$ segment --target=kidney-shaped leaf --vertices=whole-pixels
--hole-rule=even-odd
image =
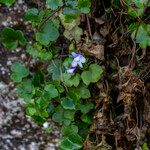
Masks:
[[[42,44],[46,46],[52,41],[54,41],[59,37],[58,24],[57,26],[58,21],[57,23],[54,21],[48,20],[50,21],[48,21],[42,26],[41,31],[37,32],[36,35],[36,40]]]
[[[20,82],[23,80],[21,79],[29,75],[29,70],[25,68],[26,67],[21,64],[22,63],[17,62],[15,63],[11,66],[12,76],[11,74],[11,79],[15,81],[16,82]]]
[[[48,0],[46,1],[49,6],[52,10],[54,10],[63,5],[63,1],[61,0]]]
[[[64,109],[71,109],[69,110],[75,109],[75,104],[74,100],[68,97],[64,97],[66,98],[62,98],[61,101],[61,105],[62,105]]]

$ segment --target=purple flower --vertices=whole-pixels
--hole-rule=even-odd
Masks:
[[[72,51],[72,55],[74,59],[73,60],[70,68],[65,68],[67,69],[67,73],[71,74],[74,73],[75,70],[78,64],[79,65],[81,69],[83,66],[82,64],[86,62],[86,60],[80,53],[76,52],[77,53],[73,52]]]
[[[72,63],[72,67],[77,67],[77,65],[79,65],[81,69],[83,66],[82,64],[86,62],[86,60],[80,53],[76,52],[77,53],[73,52],[72,51],[72,55],[74,59],[73,59]]]
[[[77,67],[70,67],[72,68],[67,68],[67,73],[72,74],[76,68]]]

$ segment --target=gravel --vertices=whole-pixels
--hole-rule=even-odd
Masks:
[[[47,133],[42,126],[39,126],[33,122],[31,118],[25,114],[25,104],[23,100],[18,98],[15,85],[11,82],[10,77],[10,66],[15,62],[19,60],[25,63],[26,55],[25,50],[20,47],[13,51],[5,50],[0,44],[0,101],[0,150],[57,150],[58,144],[58,140],[60,136],[59,127],[50,120],[47,121],[52,127],[52,133]],[[18,0],[12,7],[8,8],[0,4],[0,29],[7,26],[12,27],[23,27],[24,33],[29,36],[32,31],[28,30],[27,21],[24,25],[24,22],[22,18],[28,7],[32,7],[26,4],[24,0]]]
[[[0,82],[0,149],[5,150],[24,150],[22,149],[35,150],[43,149],[50,150],[56,150],[59,136],[58,128],[50,119],[49,121],[49,125],[50,123],[53,128],[53,130],[51,134],[46,133],[46,132],[42,126],[40,127],[36,124],[34,123],[30,117],[25,115],[24,111],[25,107],[25,104],[22,99],[18,99],[15,86],[11,83],[8,85],[3,82]]]

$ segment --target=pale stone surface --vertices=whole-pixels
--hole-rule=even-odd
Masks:
[[[33,120],[29,117],[25,115],[25,104],[22,99],[17,98],[16,89],[14,84],[10,79],[10,67],[14,62],[19,61],[25,63],[26,59],[26,54],[24,49],[20,48],[20,47],[15,50],[11,51],[9,50],[5,50],[0,44],[0,150],[41,150],[45,149],[50,150],[57,150],[57,144],[59,136],[58,127],[50,120],[48,121],[49,123],[53,128],[53,130],[51,134],[46,133],[42,126],[39,126],[33,122]],[[24,32],[29,35],[30,35],[30,31],[25,29],[26,25],[23,24],[23,20],[22,17],[25,11],[27,10],[28,6],[25,2],[24,0],[17,0],[17,1],[14,5],[9,8],[5,7],[5,6],[0,4],[0,29],[1,29],[5,26],[13,27],[14,26],[18,25],[18,22],[24,28]]]

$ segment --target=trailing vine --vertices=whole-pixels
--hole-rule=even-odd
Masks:
[[[32,8],[27,11],[23,20],[31,22],[32,27],[35,31],[33,38],[33,43],[29,44],[22,31],[7,27],[2,30],[2,43],[5,48],[10,49],[15,49],[20,45],[25,47],[28,54],[42,64],[36,71],[32,71],[30,67],[19,62],[14,63],[11,67],[12,75],[11,73],[11,78],[17,85],[17,91],[20,98],[23,98],[26,103],[26,114],[32,117],[34,121],[40,125],[43,125],[49,132],[51,128],[47,121],[50,117],[55,122],[61,124],[61,132],[63,136],[59,143],[60,150],[74,150],[83,148],[84,141],[89,133],[90,126],[93,122],[93,115],[95,111],[94,103],[92,99],[94,95],[90,91],[91,85],[96,83],[102,79],[104,71],[100,64],[92,60],[81,50],[77,48],[77,44],[81,41],[83,34],[88,40],[92,40],[91,31],[85,32],[80,25],[82,16],[87,17],[87,25],[89,22],[88,18],[91,14],[91,0],[46,0],[45,8],[43,9]],[[141,48],[145,48],[150,45],[150,25],[142,21],[141,21],[144,16],[145,7],[150,6],[149,0],[138,1],[126,0],[124,2],[127,7],[127,18],[135,20],[128,27],[132,39],[138,43]],[[67,51],[63,52],[60,46],[57,46],[57,42],[64,39],[69,43]],[[9,6],[13,4],[15,0],[4,1],[6,0],[0,0],[0,2]],[[114,3],[114,7],[116,8],[119,6]],[[110,13],[111,9],[106,11]],[[61,56],[62,52],[65,56]]]

